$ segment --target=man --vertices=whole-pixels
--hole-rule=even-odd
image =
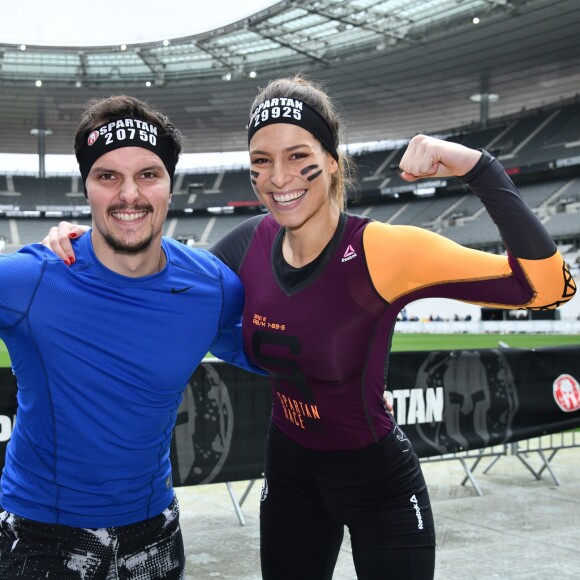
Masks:
[[[179,521],[179,510],[172,486],[169,450],[176,415],[188,379],[208,351],[228,362],[255,371],[243,353],[240,324],[244,298],[242,286],[235,274],[208,252],[194,251],[161,235],[170,202],[174,172],[181,150],[181,135],[165,116],[132,97],[119,96],[88,103],[75,135],[75,151],[92,214],[92,233],[75,242],[75,258],[66,265],[46,247],[35,244],[0,259],[0,337],[7,344],[18,383],[18,418],[7,452],[1,484],[0,549],[0,578],[173,579],[184,578],[184,553]]]

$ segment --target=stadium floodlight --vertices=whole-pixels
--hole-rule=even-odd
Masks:
[[[470,100],[477,103],[481,103],[482,101],[486,100],[489,102],[497,102],[499,99],[499,95],[494,93],[478,93],[470,96]]]

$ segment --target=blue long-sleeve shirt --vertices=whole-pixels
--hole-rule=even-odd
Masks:
[[[244,300],[243,288],[236,274],[207,251],[190,249],[168,238],[161,243],[168,263],[160,273],[134,279],[117,274],[102,266],[93,252],[90,234],[75,242],[76,262],[69,269],[54,253],[40,245],[27,246],[15,254],[0,257],[0,336],[8,347],[18,384],[18,408],[16,425],[6,452],[6,464],[2,474],[0,505],[9,512],[38,521],[81,527],[109,527],[129,524],[152,517],[167,507],[173,496],[169,455],[172,432],[184,389],[193,372],[208,351],[227,362],[255,371],[243,352],[240,323]]]

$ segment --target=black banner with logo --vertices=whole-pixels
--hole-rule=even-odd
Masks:
[[[406,433],[420,457],[439,455],[517,441],[551,433],[563,431],[580,426],[580,346],[527,349],[491,349],[452,351],[394,353],[388,375],[388,389],[392,396],[395,419]]]
[[[580,427],[580,343],[579,346],[532,349],[484,349],[476,350],[392,353],[389,367],[388,393],[393,402],[395,419],[408,436],[420,458],[501,444]],[[264,462],[264,447],[271,403],[271,388],[268,379],[219,362],[209,362],[201,365],[190,379],[177,418],[171,450],[174,484],[178,486],[261,478]],[[16,410],[14,377],[9,369],[0,369],[0,468],[3,464],[5,446],[10,436]]]
[[[16,412],[17,406],[16,401],[17,387],[16,380],[12,372],[11,368],[0,368],[0,472],[3,467],[6,447],[10,438],[16,417]]]

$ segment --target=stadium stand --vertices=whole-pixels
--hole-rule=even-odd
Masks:
[[[12,234],[10,226],[12,223],[8,220],[3,220],[3,218],[0,222],[0,240],[4,241],[7,244],[12,241]]]
[[[201,191],[212,191],[218,175],[216,172],[206,174],[204,173],[182,174],[183,178],[179,189],[187,193],[195,193]]]
[[[418,225],[424,227],[429,227],[429,225],[438,220],[440,216],[445,214],[457,201],[457,196],[444,196],[440,197],[435,197],[428,199],[420,199],[406,204],[402,211],[396,214],[388,223],[401,224]]]
[[[479,247],[493,249],[498,249],[502,242],[497,229],[488,215],[485,213],[479,217],[469,220],[464,220],[461,224],[444,228],[438,232],[464,246]]]
[[[211,221],[215,221],[215,217],[206,214],[202,216],[183,217],[175,218],[175,225],[173,230],[172,237],[178,240],[186,242],[190,240],[196,243],[203,243],[206,238],[206,232]]]
[[[353,213],[364,215],[381,222],[389,223],[392,218],[403,209],[407,202],[394,202],[387,204],[381,204],[370,206],[363,211],[353,210]]]
[[[518,151],[532,138],[535,133],[540,133],[543,128],[557,112],[548,112],[540,111],[530,116],[523,116],[509,124],[507,128],[491,143],[490,148],[501,161],[505,160],[512,159],[516,156]]]
[[[207,242],[211,244],[221,239],[224,235],[243,222],[249,216],[242,214],[240,215],[228,215],[216,217],[207,236]]]
[[[580,212],[567,213],[556,214],[549,218],[544,224],[552,237],[560,240],[577,238],[580,225]]]
[[[569,244],[572,252],[580,247],[580,102],[575,99],[561,106],[528,111],[494,121],[490,126],[450,129],[446,134],[448,139],[472,147],[487,148],[499,158],[517,184],[524,198],[545,223],[551,235],[559,242]],[[501,252],[503,247],[495,228],[479,202],[458,180],[421,181],[410,185],[398,176],[398,165],[406,147],[398,142],[394,147],[382,150],[367,150],[353,156],[357,166],[357,190],[349,192],[349,211],[391,224],[407,224],[431,229],[465,245]],[[176,174],[173,199],[164,233],[182,241],[204,247],[208,246],[248,216],[248,212],[262,211],[249,182],[247,168],[233,170],[182,172]],[[40,241],[49,227],[62,219],[89,223],[88,207],[78,175],[38,177],[29,175],[0,175],[0,238],[6,242],[6,251],[11,251],[26,243]]]
[[[491,149],[495,140],[505,131],[505,127],[502,123],[502,125],[471,131],[469,133],[456,136],[450,136],[449,140],[460,143],[468,147],[475,148],[480,148]]]
[[[23,245],[32,243],[36,243],[42,240],[48,231],[50,227],[58,225],[59,219],[47,219],[43,218],[35,219],[26,218],[24,219],[14,219],[14,227],[12,228],[13,236],[12,243],[19,243]]]
[[[552,114],[547,124],[524,145],[518,153],[518,161],[522,164],[535,163],[568,158],[580,154],[580,103],[558,109]]]

